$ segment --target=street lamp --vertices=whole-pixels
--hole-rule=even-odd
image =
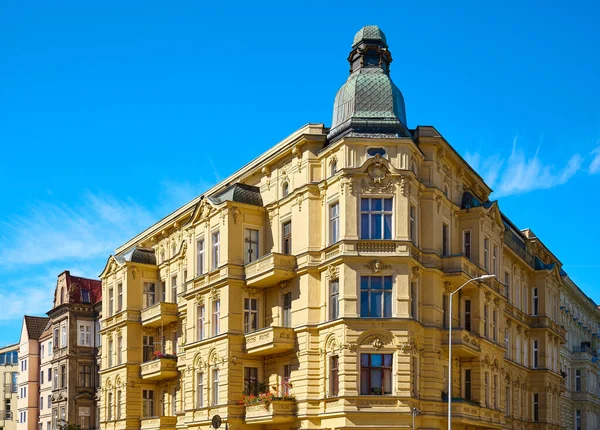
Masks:
[[[412,419],[412,430],[415,430],[415,419],[416,415],[418,415],[422,413],[422,411],[415,407],[413,407],[411,411]]]
[[[470,283],[476,281],[480,281],[486,279],[495,278],[496,275],[484,275],[479,277],[473,278],[469,280],[462,285],[457,289],[449,294],[449,337],[448,350],[449,354],[448,363],[448,430],[451,430],[451,421],[452,411],[451,407],[452,399],[452,310],[453,308],[452,303],[452,299],[453,295],[459,291],[465,286]]]

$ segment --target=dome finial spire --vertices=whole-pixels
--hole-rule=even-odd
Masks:
[[[389,77],[389,67],[392,60],[385,34],[376,26],[365,26],[356,33],[348,59],[350,63],[350,75],[348,79],[338,92],[335,99],[332,125],[327,139],[331,141],[346,136],[381,137],[411,137],[406,124],[406,118],[404,100],[402,94]]]

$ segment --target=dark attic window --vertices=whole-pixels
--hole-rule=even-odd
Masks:
[[[86,289],[82,289],[81,291],[82,295],[82,303],[90,303],[90,291]]]
[[[367,148],[367,154],[371,157],[375,157],[373,156],[380,155],[382,158],[386,153],[386,152],[384,148],[369,148],[368,150]]]

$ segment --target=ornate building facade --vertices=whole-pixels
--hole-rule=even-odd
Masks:
[[[2,383],[2,402],[0,406],[0,430],[15,430],[17,427],[18,416],[17,411],[18,387],[18,356],[19,344],[14,344],[0,348],[0,380]]]
[[[407,127],[403,96],[390,78],[391,56],[384,33],[369,25],[356,34],[349,58],[351,75],[336,95],[332,127],[309,123],[228,178],[119,247],[102,272],[100,427],[104,430],[193,428],[207,430],[216,416],[231,429],[387,429],[404,428],[445,429],[448,396],[453,398],[453,423],[460,429],[555,429],[576,427],[576,410],[595,423],[596,405],[591,397],[571,393],[564,372],[585,371],[596,384],[596,361],[582,362],[580,355],[598,350],[597,335],[567,335],[565,309],[586,308],[587,328],[598,330],[599,312],[566,276],[559,261],[530,230],[519,230],[500,210],[498,202],[488,200],[492,191],[433,126]],[[448,326],[450,306],[453,311],[453,381],[448,381]],[[496,278],[465,286],[449,304],[449,294],[471,278],[492,273]]]

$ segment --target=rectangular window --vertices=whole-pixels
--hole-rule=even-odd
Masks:
[[[493,381],[492,389],[493,401],[493,407],[494,409],[498,409],[498,379],[497,375],[493,375],[492,381]]]
[[[108,304],[108,315],[109,317],[113,315],[114,313],[114,290],[111,286],[108,290],[108,299],[109,297]]]
[[[246,228],[244,242],[245,240],[245,262],[248,263],[255,261],[259,256],[259,230]]]
[[[283,369],[282,385],[281,389],[282,395],[287,396],[291,395],[290,394],[291,384],[291,364],[284,364]]]
[[[519,334],[517,334],[516,339],[516,352],[515,361],[520,364],[521,364],[521,360],[522,356],[521,351],[521,335]]]
[[[114,346],[112,338],[108,341],[108,366],[109,368],[113,366],[113,362]]]
[[[122,336],[118,336],[117,339],[117,365],[123,364],[122,363],[122,351],[123,347],[122,343],[123,339]]]
[[[464,326],[465,330],[470,331],[471,331],[471,300],[469,299],[464,301],[464,308],[465,306],[464,313]]]
[[[254,298],[244,298],[244,333],[250,333],[256,331],[258,328],[258,300]]]
[[[44,373],[42,370],[40,373],[40,383],[43,384],[44,384]]]
[[[116,404],[116,418],[117,420],[121,419],[122,415],[121,402],[122,404],[122,391],[120,390],[117,391]]]
[[[488,326],[489,322],[488,315],[488,309],[489,309],[488,305],[484,305],[484,314],[483,318],[484,328],[484,336],[485,338],[489,338],[489,333]]]
[[[369,317],[390,318],[392,315],[392,276],[361,276],[360,287],[361,290],[360,317]]]
[[[282,254],[292,254],[292,227],[291,220],[282,224]]]
[[[493,342],[497,342],[497,310],[494,309],[492,313],[492,338]]]
[[[539,307],[539,302],[538,289],[539,288],[536,287],[532,288],[532,313],[533,317],[538,315]]]
[[[283,327],[292,327],[292,299],[291,292],[283,294],[282,298],[283,302],[282,313],[282,319]]]
[[[200,408],[204,407],[204,374],[200,372],[198,373],[197,374],[197,385],[196,402],[197,408]]]
[[[63,348],[67,347],[67,328],[64,324],[61,328],[61,348]]]
[[[576,410],[575,417],[575,428],[576,430],[580,430],[582,429],[581,422],[581,410]]]
[[[443,224],[442,231],[442,256],[449,256],[450,254],[449,232],[449,227],[447,224]]]
[[[156,283],[144,282],[143,287],[143,301],[142,305],[144,309],[151,306],[156,303]]]
[[[212,320],[213,330],[213,336],[220,334],[220,300],[218,299],[213,302],[213,316]]]
[[[205,244],[204,239],[199,239],[196,243],[197,254],[196,263],[196,273],[198,276],[203,274],[204,273],[205,263]]]
[[[92,328],[93,322],[78,322],[78,346],[92,347]]]
[[[393,211],[392,198],[361,198],[361,239],[391,239],[392,235],[392,217]]]
[[[42,344],[40,348],[40,357],[43,358],[44,358],[45,347],[46,346]],[[2,355],[0,359],[0,364],[4,364],[4,355]]]
[[[418,308],[419,304],[418,295],[418,285],[417,281],[411,281],[410,286],[410,298],[411,314],[411,318],[416,319],[417,319],[418,315]]]
[[[495,275],[497,275],[498,263],[498,247],[495,243],[493,246],[492,253],[492,273]]]
[[[533,393],[533,420],[534,422],[538,422],[539,420],[539,394],[537,393]]]
[[[58,389],[58,371],[55,367],[53,374],[54,372],[53,384],[53,388],[54,390]]]
[[[205,311],[205,307],[206,306],[202,305],[197,307],[197,340],[202,340],[204,339],[205,329],[206,318]]]
[[[412,243],[416,245],[417,243],[416,217],[416,207],[411,205],[409,209],[409,239]]]
[[[212,405],[214,406],[219,404],[219,392],[220,388],[219,381],[220,373],[219,369],[213,369],[212,376],[213,376],[212,391]]]
[[[339,229],[340,225],[339,214],[339,203],[337,202],[329,206],[330,224],[330,244],[338,243],[339,238]]]
[[[146,362],[151,360],[153,352],[154,352],[154,337],[152,336],[143,336],[143,361]]]
[[[339,318],[339,279],[334,279],[330,281],[329,307],[329,319],[332,320]]]
[[[581,392],[581,370],[579,369],[578,368],[575,372],[575,391],[577,392]]]
[[[505,394],[505,415],[510,418],[511,412],[511,398],[510,383],[506,383]]]
[[[470,260],[471,258],[471,230],[466,230],[464,231],[463,232],[463,252],[465,257]]]
[[[255,396],[259,394],[258,372],[258,368],[254,367],[244,367],[244,393],[247,395],[255,395]]]
[[[487,236],[484,239],[484,250],[483,259],[484,269],[489,272],[489,244],[490,240]]]
[[[510,350],[511,350],[510,346],[509,333],[509,328],[505,329],[505,347],[506,351],[505,353],[505,357],[509,359],[511,358]]]
[[[112,392],[108,392],[107,397],[107,420],[110,421],[114,418],[112,416],[113,412],[113,394]]]
[[[177,286],[177,275],[173,275],[172,277],[171,275],[171,302],[173,303],[177,303],[177,295],[178,291]]]
[[[443,298],[443,328],[446,329],[449,327],[448,320],[449,317],[448,310],[449,295],[444,293]]]
[[[219,267],[220,263],[220,232],[218,231],[212,234],[212,243],[213,247],[212,252],[212,266],[213,270],[217,269]]]
[[[339,392],[339,357],[336,355],[330,357],[330,381],[329,385],[330,391],[330,397],[334,397],[338,396]]]
[[[361,366],[361,395],[374,395],[391,394],[392,390],[392,354],[361,354],[360,358]]]
[[[142,414],[144,418],[153,417],[154,415],[154,390],[142,390],[143,396],[143,409]]]
[[[61,371],[61,383],[60,387],[63,388],[67,387],[66,386],[66,381],[67,377],[66,370],[66,365],[63,365],[60,367]]]
[[[533,356],[533,368],[536,369],[538,368],[538,362],[539,344],[538,340],[533,340],[532,354]]]
[[[510,274],[509,272],[505,272],[505,295],[508,301],[510,302],[511,295],[510,293],[511,289],[510,278]]]
[[[178,412],[178,388],[176,387],[175,386],[172,390],[172,416],[175,416]]]
[[[518,308],[520,309],[520,301],[521,297],[520,284],[518,279],[516,279],[515,282],[514,301],[514,305]]]
[[[82,387],[92,387],[92,372],[91,365],[81,365],[83,366],[79,366],[79,386]]]
[[[117,286],[117,311],[121,311],[123,308],[123,287],[122,283],[119,283]]]
[[[485,372],[484,377],[484,387],[486,387],[485,391],[484,389],[485,395],[485,405],[488,409],[490,406],[490,398],[489,379],[489,372]]]

